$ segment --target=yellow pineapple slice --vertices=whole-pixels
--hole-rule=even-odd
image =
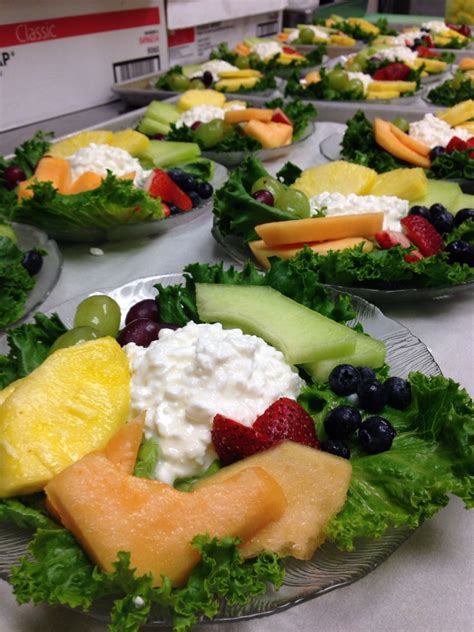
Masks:
[[[401,93],[406,92],[414,92],[417,87],[416,82],[402,81],[379,81],[375,80],[368,84],[368,92],[376,92],[397,91]]]
[[[335,162],[320,165],[304,170],[300,177],[291,186],[296,189],[303,191],[309,198],[318,195],[323,192],[338,192],[345,195],[352,193],[363,195],[370,190],[375,180],[377,175],[375,171],[367,167],[350,163],[345,161],[333,161]]]
[[[81,132],[71,137],[53,144],[49,149],[48,154],[57,158],[65,158],[73,154],[82,147],[86,147],[92,143],[99,144],[111,144],[114,136],[113,132],[105,130],[95,130],[89,131]]]
[[[218,91],[207,89],[209,90],[188,90],[181,96],[177,104],[180,111],[186,111],[194,107],[204,105],[219,107],[223,107],[226,100],[225,95]]]
[[[469,121],[456,126],[456,128],[464,129],[466,130],[473,135],[474,135],[474,121]]]
[[[459,125],[469,120],[474,117],[474,100],[471,99],[461,102],[445,111],[436,115],[450,125],[453,126]]]
[[[124,150],[134,157],[142,155],[148,148],[150,140],[147,136],[135,130],[130,129],[126,129],[115,133],[114,132],[111,144]]]
[[[401,97],[400,92],[393,90],[386,90],[388,91],[372,92],[368,92],[366,96],[367,100],[389,100]]]
[[[374,184],[370,191],[370,195],[383,196],[395,196],[409,201],[413,201],[425,196],[427,189],[427,179],[423,168],[401,168],[377,175]]]

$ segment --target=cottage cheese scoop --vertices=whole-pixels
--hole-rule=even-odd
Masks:
[[[83,147],[67,158],[70,163],[72,180],[75,180],[84,173],[89,171],[105,177],[108,170],[118,177],[134,172],[135,173],[134,182],[136,186],[141,186],[144,181],[150,172],[142,169],[139,161],[131,156],[128,152],[120,148],[104,144],[91,143],[87,146]]]
[[[132,376],[131,384],[132,416],[145,412],[145,436],[158,438],[161,457],[155,473],[156,478],[170,484],[177,478],[198,474],[208,467],[216,457],[211,440],[212,425],[215,414],[220,413],[248,426],[252,425],[258,415],[265,411],[268,406],[281,397],[297,398],[304,383],[294,368],[285,363],[283,354],[258,337],[244,334],[238,329],[223,329],[221,324],[198,324],[191,322],[176,331],[165,329],[161,330],[159,339],[145,349],[132,343],[123,347],[129,359]]]
[[[433,114],[429,113],[420,120],[409,124],[409,135],[416,140],[432,148],[437,146],[446,147],[449,142],[454,136],[467,141],[471,136],[470,132],[462,128],[453,128],[447,123]]]

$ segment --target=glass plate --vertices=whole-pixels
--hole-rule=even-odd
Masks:
[[[396,304],[394,302],[447,298],[466,291],[474,289],[474,280],[466,283],[446,287],[426,288],[415,288],[411,287],[399,288],[390,288],[346,287],[335,285],[327,285],[330,287],[339,291],[349,293],[353,295],[358,296],[377,304],[386,303]],[[229,256],[235,261],[243,265],[250,259],[262,270],[261,266],[255,259],[252,253],[245,243],[241,238],[233,236],[223,236],[218,227],[214,218],[212,233],[213,237],[224,249]]]
[[[293,151],[295,147],[305,142],[315,131],[315,125],[313,121],[309,121],[306,129],[302,136],[296,141],[288,145],[276,148],[259,150],[251,153],[259,158],[263,161],[267,160],[271,160],[285,156]],[[249,153],[244,151],[223,152],[209,151],[202,151],[203,156],[220,163],[229,168],[237,167]]]
[[[276,613],[361,579],[388,558],[413,532],[409,529],[391,529],[378,539],[360,539],[353,552],[341,552],[330,543],[324,543],[310,561],[291,560],[286,562],[286,578],[280,591],[269,590],[264,596],[254,598],[245,606],[228,606],[223,604],[217,616],[212,622],[220,622],[252,618]],[[387,360],[395,374],[405,377],[412,371],[420,371],[432,375],[441,375],[440,369],[424,344],[401,324],[384,316],[378,308],[357,297],[351,297],[358,319],[368,333],[386,342],[388,351]],[[170,285],[182,282],[183,276],[178,273],[156,277],[149,277],[136,280],[115,289],[104,291],[119,303],[124,315],[130,306],[139,300],[155,296],[154,283]],[[7,579],[11,565],[24,553],[30,537],[29,533],[0,522],[0,577]],[[66,301],[55,309],[67,325],[72,324],[76,306],[85,295]],[[103,600],[95,602],[89,614],[102,621],[109,620],[110,601]],[[165,627],[170,621],[163,618],[159,611],[153,611],[150,627]],[[0,351],[5,352],[5,338],[0,338]]]
[[[59,278],[63,263],[62,256],[55,241],[49,239],[46,233],[30,225],[16,223],[12,223],[17,239],[17,245],[24,252],[35,248],[47,250],[47,256],[44,256],[43,265],[39,273],[34,277],[35,281],[35,285],[29,294],[23,310],[23,315],[15,322],[17,323],[23,320],[36,308],[44,301],[54,288]],[[9,327],[16,323],[9,323]]]
[[[59,241],[76,242],[92,242],[129,240],[155,236],[165,232],[179,225],[188,223],[213,209],[213,196],[210,199],[206,200],[195,209],[189,212],[181,213],[156,221],[145,222],[115,226],[107,229],[74,227],[63,230],[51,229],[49,236]],[[215,164],[214,174],[211,183],[216,190],[226,181],[228,173],[226,168],[220,164]]]

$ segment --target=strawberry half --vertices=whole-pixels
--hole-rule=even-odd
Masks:
[[[276,122],[283,123],[288,125],[293,126],[292,122],[280,108],[278,108],[274,111],[271,121]]]
[[[295,55],[296,56],[300,57],[304,57],[304,55],[300,53],[295,49],[291,47],[287,46],[283,46],[282,49],[285,54]]]
[[[432,256],[443,250],[443,240],[441,236],[429,221],[420,216],[414,215],[410,215],[400,220],[404,234],[410,239],[413,244],[415,244],[424,256]]]
[[[430,35],[425,35],[422,39],[423,44],[428,48],[432,48],[434,47],[434,43],[433,40]]]
[[[265,435],[271,438],[275,441],[285,440],[289,440],[318,449],[320,446],[316,433],[314,422],[311,416],[294,400],[287,398],[281,398],[275,402],[261,415],[255,421],[253,428],[258,434]]]
[[[419,46],[415,49],[419,57],[429,59],[435,59],[440,57],[440,54],[439,54],[425,46]]]
[[[384,67],[379,69],[373,75],[374,80],[398,81],[402,81],[406,79],[412,70],[406,65],[402,63],[391,63]]]
[[[467,145],[466,141],[465,141],[460,138],[456,136],[455,136],[453,137],[452,137],[445,149],[446,153],[451,153],[455,151],[464,151],[467,149]]]
[[[275,440],[256,431],[253,427],[246,426],[222,415],[216,414],[213,421],[213,426],[211,434],[213,444],[219,458],[223,465],[228,465],[234,462],[250,456],[256,453],[270,448],[275,444]]]
[[[379,246],[383,249],[389,249],[398,245],[404,248],[414,247],[413,245],[407,237],[402,232],[384,230],[377,233],[374,236]],[[404,260],[408,263],[416,262],[422,259],[423,255],[417,249],[413,249],[410,253],[404,255]]]
[[[150,176],[145,186],[145,188],[152,197],[159,197],[165,202],[173,204],[184,211],[191,211],[193,207],[191,198],[183,191],[175,183],[166,172],[160,169],[156,168]]]

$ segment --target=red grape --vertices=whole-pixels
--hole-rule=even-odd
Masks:
[[[120,332],[117,339],[120,345],[123,346],[130,343],[134,343],[139,346],[147,347],[154,341],[158,339],[159,333],[162,329],[178,329],[177,325],[165,323],[157,323],[149,319],[142,318],[133,321],[126,325]]]
[[[258,190],[258,191],[253,192],[252,197],[259,202],[265,204],[269,206],[274,206],[274,198],[271,192],[266,190]]]
[[[155,322],[159,322],[159,314],[160,316],[158,305],[154,299],[145,299],[140,301],[131,307],[128,312],[125,319],[125,324],[127,325],[132,322],[139,319],[147,319]]]
[[[13,190],[17,186],[19,182],[25,180],[26,176],[25,172],[21,168],[14,165],[10,165],[4,169],[4,178],[6,182],[6,188]]]
[[[191,129],[194,130],[198,129],[202,124],[202,122],[200,121],[196,121],[191,125]]]

